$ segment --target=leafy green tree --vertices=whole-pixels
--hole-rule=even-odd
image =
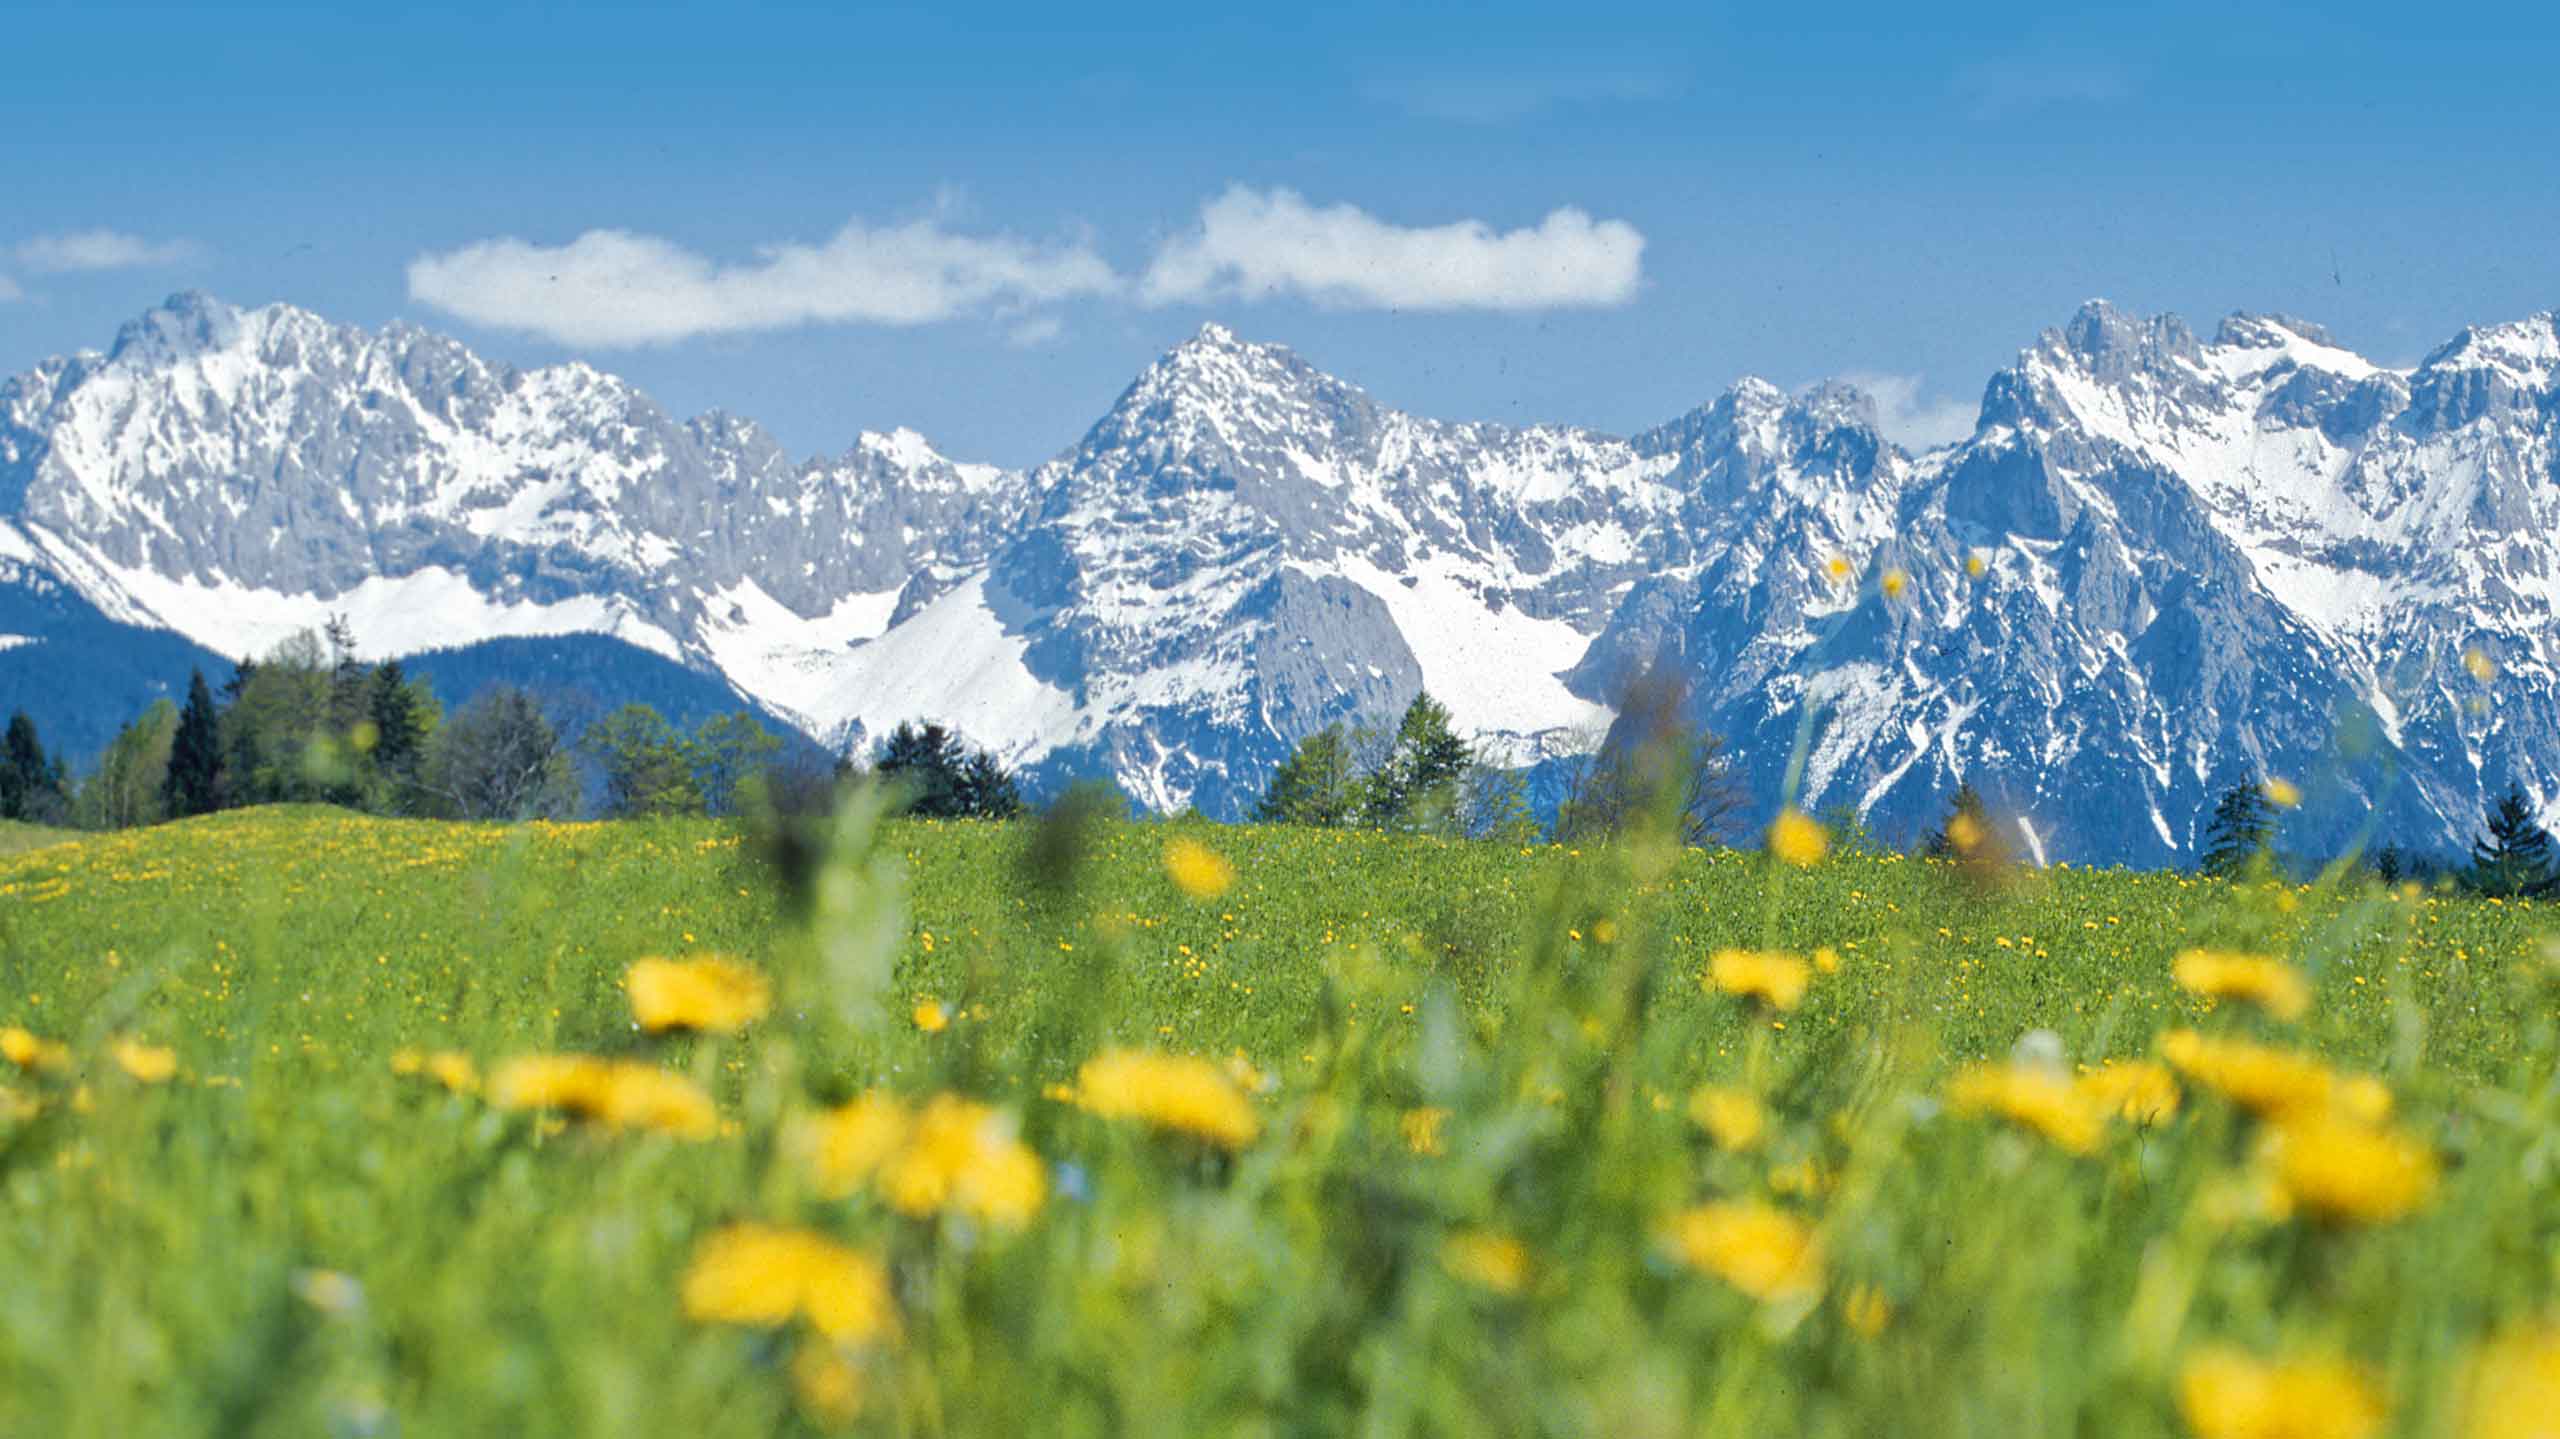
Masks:
[[[1325,827],[1341,826],[1353,816],[1361,798],[1351,742],[1339,725],[1330,725],[1301,739],[1287,760],[1278,767],[1252,815],[1255,821]]]
[[[163,777],[161,810],[169,818],[182,818],[214,812],[222,803],[223,759],[219,721],[210,690],[200,670],[192,672],[187,698],[179,715]]]
[[[737,814],[750,784],[761,784],[783,750],[783,742],[755,720],[751,714],[743,710],[704,721],[695,731],[691,743],[694,780],[706,812],[717,817]]]
[[[97,830],[119,829],[154,823],[166,816],[162,791],[180,718],[177,705],[165,698],[157,700],[137,719],[123,728],[102,756],[97,768],[81,782],[74,806],[74,820],[80,827]]]
[[[2516,785],[2494,804],[2487,815],[2487,833],[2472,844],[2470,865],[2463,875],[2464,886],[2478,893],[2498,897],[2545,897],[2560,893],[2560,854],[2555,854],[2553,837],[2538,821],[2520,785]]]
[[[690,741],[651,706],[631,702],[590,727],[581,738],[579,748],[601,773],[603,814],[625,818],[701,814],[704,809],[703,793],[696,779],[695,755]]]
[[[1529,797],[1527,773],[1479,760],[1472,764],[1459,782],[1456,831],[1467,838],[1525,845],[1536,838],[1540,828]]]
[[[2270,864],[2278,814],[2263,785],[2253,782],[2231,786],[2222,793],[2207,826],[2201,870],[2209,876],[2235,878]]]
[[[6,728],[5,741],[0,741],[0,817],[44,824],[57,823],[68,817],[69,799],[65,773],[60,761],[47,756],[33,719],[22,710],[13,714]]]
[[[426,744],[420,768],[420,785],[435,812],[447,818],[508,821],[569,817],[578,807],[577,780],[572,758],[528,691],[498,684],[484,691],[433,732]]]
[[[1404,711],[1385,757],[1362,783],[1361,811],[1364,822],[1385,828],[1430,831],[1451,828],[1456,814],[1459,784],[1475,758],[1473,747],[1455,733],[1448,710],[1425,691],[1417,694]]]

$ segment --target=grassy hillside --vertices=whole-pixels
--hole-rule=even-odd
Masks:
[[[0,858],[0,1025],[23,1031],[0,1086],[0,1433],[730,1434],[836,1425],[900,1433],[2192,1433],[2248,1407],[2250,1363],[2308,1358],[2301,1399],[2388,1424],[2285,1433],[2470,1433],[2464,1376],[2482,1344],[2560,1304],[2553,908],[2067,870],[1979,886],[1943,864],[1837,855],[1801,871],[1754,856],[1510,849],[1346,833],[1109,825],[1045,849],[1030,828],[902,823],[842,837],[804,904],[721,825],[462,827],[303,810],[241,813]],[[644,956],[730,955],[771,982],[771,1011],[736,1036],[642,1034],[624,976]],[[2180,989],[2171,958],[2194,948],[2281,957],[2311,985],[2297,1020]],[[667,1070],[633,1102],[585,1069],[540,1095],[510,1057],[605,1055]],[[1755,963],[1721,950],[1782,951],[1803,961],[1804,995],[1786,1006],[1718,989]],[[2157,1088],[2137,1124],[2084,1079],[2108,1061],[2169,1053],[2179,1071],[2110,1070]],[[1086,1064],[1116,1048],[1207,1058],[1200,1071]],[[2281,1047],[2253,1057],[2162,1034],[2183,1028]],[[863,1095],[950,1099],[903,1124]]]
[[[0,857],[14,855],[27,850],[64,842],[79,837],[77,832],[50,828],[13,820],[0,820]]]

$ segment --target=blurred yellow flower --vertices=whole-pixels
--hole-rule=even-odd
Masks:
[[[584,1055],[532,1055],[511,1059],[497,1068],[489,1082],[490,1101],[501,1109],[555,1109],[574,1114],[612,1130],[643,1129],[688,1139],[707,1139],[717,1132],[717,1111],[708,1095],[686,1077],[642,1063],[606,1060]]]
[[[1526,1246],[1519,1239],[1496,1230],[1477,1228],[1452,1233],[1444,1242],[1440,1256],[1444,1267],[1456,1277],[1500,1294],[1517,1294],[1526,1284],[1531,1260]]]
[[[821,1192],[831,1198],[846,1198],[869,1181],[905,1143],[913,1118],[904,1102],[889,1093],[874,1091],[799,1124],[793,1132],[794,1142],[803,1155]]]
[[[1965,561],[1965,571],[1969,577],[1980,578],[1985,574],[1988,568],[1988,558],[1982,550],[1973,550],[1967,554]]]
[[[2302,793],[2298,786],[2289,780],[2279,777],[2269,777],[2262,786],[2266,799],[2275,806],[2288,809],[2298,807],[2302,799]]]
[[[1775,1301],[1808,1297],[1820,1289],[1823,1264],[1822,1246],[1808,1225],[1789,1213],[1766,1204],[1745,1201],[1707,1203],[1676,1214],[1665,1228],[1664,1242],[1675,1257],[1699,1271],[1717,1276],[1758,1300]]]
[[[2155,1061],[2136,1059],[2111,1061],[2077,1079],[2076,1084],[2083,1094],[2103,1112],[2139,1125],[2157,1124],[2174,1116],[2180,1107],[2182,1095],[2169,1068]]]
[[[625,980],[633,1012],[643,1030],[654,1033],[682,1029],[711,1033],[732,1033],[763,1017],[771,1006],[771,982],[761,972],[721,957],[707,956],[686,960],[646,957],[631,965]]]
[[[2296,1207],[2319,1217],[2339,1222],[2378,1223],[2401,1218],[2421,1207],[2433,1193],[2437,1177],[2436,1158],[2424,1144],[2401,1132],[2326,1113],[2302,1112],[2285,1116],[2270,1129],[2264,1146],[2273,1176]]]
[[[126,1037],[121,1037],[109,1042],[109,1054],[119,1068],[131,1078],[145,1084],[161,1084],[176,1075],[177,1061],[174,1050]]]
[[[0,1122],[18,1123],[34,1119],[41,1111],[41,1105],[9,1088],[0,1085]]]
[[[1843,554],[1834,551],[1823,560],[1823,572],[1833,585],[1847,584],[1853,572],[1852,562]]]
[[[1767,1128],[1767,1112],[1757,1097],[1747,1090],[1734,1086],[1705,1085],[1692,1092],[1688,1106],[1688,1116],[1722,1148],[1740,1153],[1756,1147]]]
[[[1135,1119],[1156,1128],[1190,1135],[1229,1149],[1239,1149],[1259,1135],[1260,1120],[1241,1090],[1219,1066],[1203,1059],[1124,1049],[1098,1055],[1080,1067],[1073,1102],[1080,1108],[1102,1117]]]
[[[917,1218],[948,1211],[1004,1227],[1022,1227],[1036,1214],[1044,1199],[1046,1176],[1038,1157],[1018,1140],[1009,1114],[947,1092],[928,1101],[905,1136],[905,1142],[880,1170],[878,1189],[892,1207]]]
[[[2095,1150],[2103,1134],[2106,1110],[2060,1072],[2030,1066],[2010,1064],[1973,1064],[1960,1069],[1947,1086],[1947,1101],[1961,1113],[1995,1113],[2039,1133],[2059,1147],[2083,1156]]]
[[[913,1008],[911,1018],[916,1028],[924,1033],[933,1034],[942,1032],[949,1026],[950,1016],[944,1005],[938,1000],[927,998],[918,1001]]]
[[[1235,882],[1236,872],[1227,860],[1205,844],[1186,836],[1173,839],[1165,845],[1162,858],[1165,871],[1177,888],[1194,900],[1209,900],[1224,895]]]
[[[1705,982],[1710,989],[1763,1001],[1778,1010],[1791,1011],[1800,1004],[1810,984],[1811,968],[1804,959],[1784,952],[1726,949],[1712,953]]]
[[[2466,1377],[2461,1434],[2467,1439],[2552,1439],[2560,1434],[2560,1321],[2512,1328],[2490,1339],[2474,1356]]]
[[[1769,851],[1783,862],[1801,868],[1811,867],[1824,857],[1829,847],[1829,835],[1821,824],[1796,809],[1788,809],[1780,814],[1772,825],[1768,837]]]
[[[1891,1304],[1874,1284],[1853,1285],[1840,1298],[1840,1311],[1843,1320],[1853,1332],[1867,1338],[1875,1338],[1889,1324],[1892,1314]]]
[[[1425,1106],[1406,1110],[1400,1119],[1400,1130],[1405,1144],[1415,1155],[1436,1156],[1445,1153],[1445,1131],[1450,1112],[1445,1108]]]
[[[1898,600],[1905,594],[1909,584],[1909,578],[1906,572],[1898,568],[1887,570],[1880,580],[1880,588],[1883,595],[1887,600]]]
[[[2373,1382],[2357,1367],[2337,1358],[2311,1357],[2264,1363],[2237,1349],[2217,1347],[2197,1353],[2183,1365],[2178,1388],[2179,1409],[2198,1439],[2363,1439],[2379,1430],[2386,1416],[2383,1401]]]
[[[810,1230],[743,1222],[718,1230],[699,1244],[681,1284],[684,1314],[696,1321],[776,1328],[798,1315],[828,1339],[844,1344],[868,1343],[895,1335],[897,1321],[885,1271],[878,1260]]]
[[[2180,987],[2198,995],[2220,999],[2234,999],[2254,1003],[2275,1018],[2289,1022],[2300,1019],[2310,1006],[2311,990],[2307,980],[2292,966],[2267,956],[2198,948],[2181,950],[2173,960],[2172,977]]]
[[[2181,1028],[2163,1033],[2156,1042],[2163,1057],[2190,1081],[2264,1117],[2328,1109],[2339,1099],[2343,1085],[2327,1066],[2311,1056],[2241,1040],[2206,1036]]]
[[[2465,668],[2478,683],[2487,684],[2493,681],[2499,672],[2496,661],[2475,645],[2465,649],[2461,660]]]
[[[31,1072],[56,1072],[68,1066],[67,1048],[58,1042],[41,1038],[19,1026],[0,1028],[0,1056],[20,1069]]]
[[[849,1426],[860,1415],[867,1390],[865,1375],[855,1357],[844,1346],[822,1342],[802,1344],[791,1361],[790,1373],[793,1389],[804,1415],[819,1427],[838,1428]]]

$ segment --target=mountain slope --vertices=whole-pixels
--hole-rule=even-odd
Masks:
[[[2511,780],[2560,818],[2560,347],[2550,316],[2464,333],[2406,373],[2370,364],[2302,321],[2235,315],[2212,338],[2092,303],[1991,379],[1971,437],[1917,457],[1882,438],[1869,400],[1840,384],[1790,395],[1754,379],[1641,436],[1442,422],[1398,413],[1287,351],[1208,326],[1144,371],[1077,444],[1028,474],[952,463],[911,432],[863,436],[842,456],[793,463],[754,425],[718,414],[680,423],[623,383],[580,365],[517,372],[406,325],[367,333],[282,306],[246,311],[183,295],[127,326],[110,352],[53,360],[0,387],[0,545],[107,616],[239,653],[344,612],[365,649],[393,653],[509,636],[604,634],[723,680],[828,744],[863,744],[903,718],[944,718],[1047,779],[1104,772],[1151,806],[1239,814],[1296,738],[1330,721],[1379,722],[1425,685],[1496,749],[1522,760],[1592,740],[1625,681],[1652,662],[1677,666],[1701,718],[1734,738],[1757,794],[1774,804],[1800,751],[1806,802],[1855,805],[1888,836],[1916,833],[1964,778],[2019,815],[2021,845],[2049,857],[2153,862],[2193,853],[2197,818],[2219,787],[2273,773],[2315,781],[2296,833],[2318,848],[2347,843],[2372,808],[2395,837],[2447,844]]]

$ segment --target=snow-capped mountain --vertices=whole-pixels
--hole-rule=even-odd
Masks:
[[[2021,817],[2021,844],[2048,857],[2159,861],[2191,853],[2200,817],[2221,785],[2274,773],[2305,782],[2307,843],[2341,844],[2369,810],[2402,842],[2451,843],[2511,779],[2560,816],[2560,350],[2551,316],[2463,334],[2408,372],[2374,366],[2300,321],[2235,315],[2208,343],[2172,317],[2141,322],[2094,302],[1991,379],[1971,438],[1915,457],[1882,438],[1869,400],[1840,384],[1790,395],[1755,379],[1631,440],[1565,428],[1445,423],[1397,413],[1285,351],[1209,326],[1150,366],[1073,448],[1027,474],[951,462],[912,432],[862,436],[844,456],[794,463],[754,424],[716,414],[681,423],[621,382],[581,365],[518,372],[403,324],[367,333],[279,305],[248,312],[184,295],[126,327],[111,352],[53,360],[0,387],[0,561],[51,577],[106,615],[242,654],[344,613],[364,648],[389,654],[504,635],[605,633],[713,675],[830,743],[861,742],[904,718],[941,718],[1049,777],[1103,772],[1150,805],[1238,813],[1296,738],[1332,720],[1384,720],[1425,685],[1469,728],[1521,758],[1595,738],[1621,685],[1650,662],[1674,663],[1773,806],[1799,753],[1807,802],[1856,804],[1889,837],[1916,832],[1966,777]]]

